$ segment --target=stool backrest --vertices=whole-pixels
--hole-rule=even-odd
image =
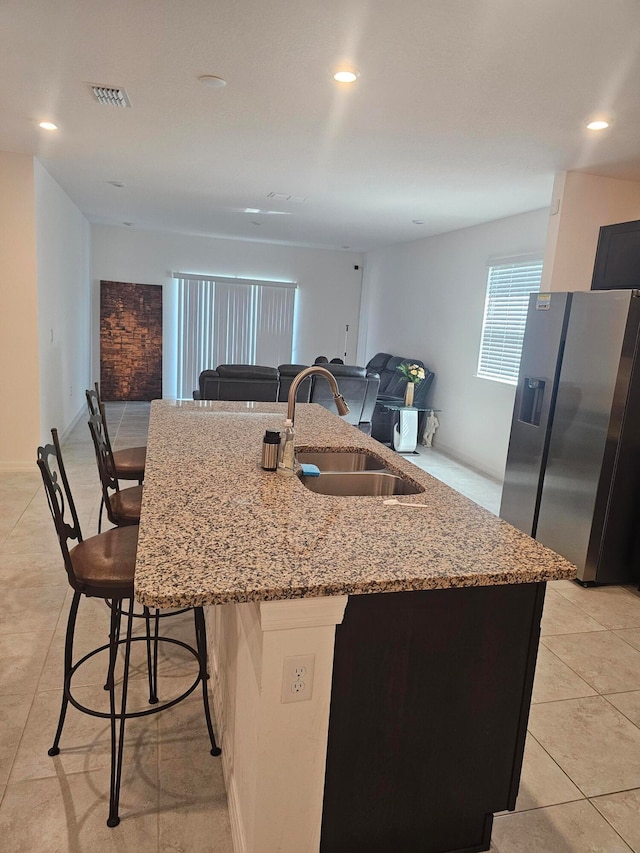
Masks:
[[[119,491],[119,484],[115,474],[115,467],[111,448],[105,437],[104,422],[102,415],[98,411],[89,418],[88,423],[93,442],[104,502],[109,520],[114,524],[117,524],[113,514],[110,499],[113,492]]]
[[[101,441],[105,444],[108,450],[107,466],[111,476],[115,477],[115,464],[114,464],[112,447],[109,436],[104,405],[100,398],[98,385],[96,382],[95,389],[88,389],[85,391],[88,409],[90,417],[97,415],[100,417],[100,421],[96,421],[96,427],[99,431]]]
[[[48,504],[52,515],[64,561],[69,583],[74,590],[78,588],[69,552],[68,540],[83,542],[77,513],[71,492],[61,453],[57,430],[51,429],[53,443],[38,447],[37,461],[42,477]]]

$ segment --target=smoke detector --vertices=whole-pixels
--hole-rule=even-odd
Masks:
[[[94,96],[99,103],[107,105],[111,105],[119,107],[132,107],[125,89],[95,85],[91,85]]]

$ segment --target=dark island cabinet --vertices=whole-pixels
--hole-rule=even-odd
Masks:
[[[493,813],[514,808],[518,790],[540,630],[545,583],[521,584],[350,596],[343,623],[336,630],[334,662],[320,852],[327,853],[457,853],[489,850]]]

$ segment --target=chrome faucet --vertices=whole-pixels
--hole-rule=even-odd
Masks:
[[[295,417],[295,412],[296,394],[299,386],[308,376],[315,375],[323,376],[329,383],[339,415],[343,416],[349,413],[349,408],[340,392],[334,375],[327,369],[318,365],[314,365],[304,369],[294,377],[288,393],[288,404],[287,417],[293,424]]]
[[[281,454],[277,470],[279,474],[286,476],[293,476],[296,468],[293,425],[295,417],[296,394],[299,386],[306,378],[312,375],[323,376],[329,383],[338,412],[342,416],[349,413],[349,408],[340,392],[335,378],[331,372],[323,367],[314,365],[304,369],[294,377],[289,390],[287,418],[285,422],[285,439],[281,449]]]

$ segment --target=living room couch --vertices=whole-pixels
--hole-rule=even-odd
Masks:
[[[282,364],[277,368],[255,365],[220,365],[214,370],[203,370],[199,377],[199,388],[193,392],[193,399],[212,400],[245,400],[286,402],[291,385],[295,376],[308,366],[303,364]],[[378,374],[359,366],[329,363],[320,365],[333,373],[350,410],[344,419],[367,434],[371,434],[372,417],[378,393],[380,378]],[[332,411],[336,411],[335,403],[329,386],[324,378],[311,375],[300,384],[295,397],[298,402],[315,402]]]
[[[435,374],[427,368],[421,360],[413,358],[399,357],[383,352],[378,352],[366,365],[367,370],[378,373],[380,377],[380,383],[372,417],[372,425],[371,434],[373,438],[385,443],[392,443],[393,429],[397,416],[394,411],[385,408],[385,404],[391,403],[403,405],[407,379],[398,369],[401,364],[415,364],[425,369],[425,379],[416,385],[414,400],[414,405],[418,407],[426,405]],[[421,412],[418,421],[418,435],[422,433],[428,412]]]
[[[279,385],[279,371],[275,368],[263,366],[242,364],[224,364],[219,366],[214,370],[203,370],[199,377],[199,389],[193,393],[194,399],[211,400],[240,401],[248,400],[268,402],[277,400]]]

